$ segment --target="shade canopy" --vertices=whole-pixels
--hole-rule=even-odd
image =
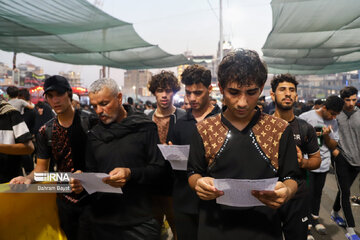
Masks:
[[[360,69],[360,0],[272,0],[273,26],[262,49],[265,61],[268,65],[270,73],[315,74],[325,74],[343,72]]]
[[[0,0],[0,49],[11,52],[24,53],[49,60],[66,63],[81,65],[97,65],[128,69],[141,69],[170,67],[191,62],[183,55],[172,55],[164,51],[157,46],[149,43],[142,39],[136,32],[132,24],[117,19],[100,10],[85,0]]]

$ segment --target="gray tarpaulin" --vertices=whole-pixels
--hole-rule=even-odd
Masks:
[[[49,60],[80,65],[97,65],[128,69],[138,69],[171,67],[190,62],[184,55],[170,55],[158,47],[143,40],[135,31],[132,24],[116,19],[95,7],[85,0],[0,0],[0,49],[13,52],[24,53]]]
[[[264,58],[267,63],[271,73],[314,74],[323,74],[343,72],[360,69],[360,0],[272,0],[273,26],[262,49]]]

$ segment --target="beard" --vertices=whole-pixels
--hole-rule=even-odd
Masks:
[[[287,111],[287,110],[291,110],[293,107],[295,103],[295,101],[291,102],[293,103],[289,105],[283,105],[275,96],[275,106],[279,109]]]

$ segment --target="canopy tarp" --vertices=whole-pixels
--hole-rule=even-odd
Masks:
[[[0,0],[0,49],[13,52],[24,53],[49,60],[80,65],[99,65],[127,69],[140,69],[170,67],[190,62],[184,55],[170,55],[158,47],[143,40],[136,32],[132,24],[116,19],[95,7],[85,0]]]
[[[270,73],[315,74],[325,74],[350,71],[360,69],[360,0],[272,0],[273,26],[262,49],[265,61],[268,65]]]

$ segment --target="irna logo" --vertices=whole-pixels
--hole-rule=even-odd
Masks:
[[[36,173],[35,171],[34,176],[34,180],[38,182],[41,181],[58,182],[69,182],[70,180],[68,173]]]

